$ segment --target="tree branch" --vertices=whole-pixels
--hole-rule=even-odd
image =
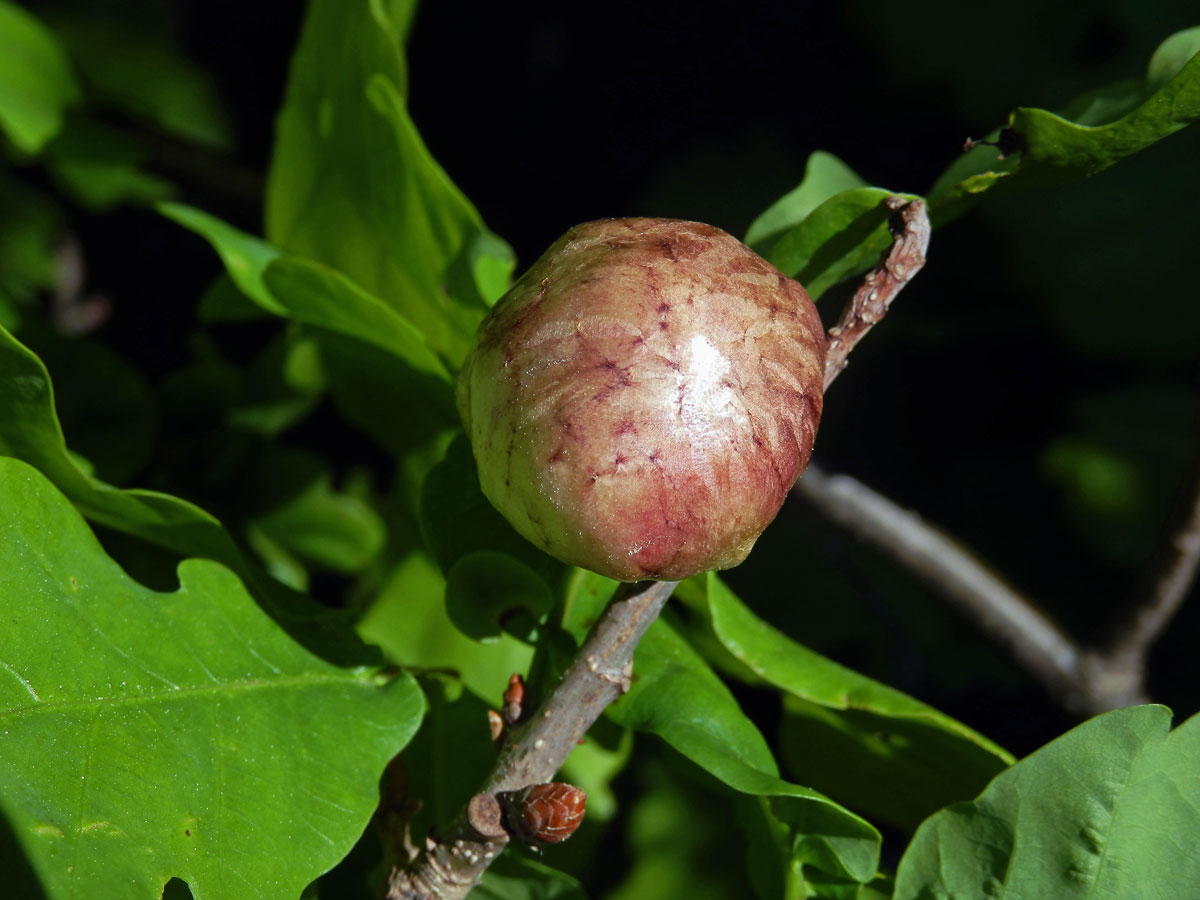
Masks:
[[[1068,710],[1086,715],[1145,701],[1145,660],[1149,648],[1182,603],[1200,565],[1200,443],[1198,439],[1189,489],[1142,588],[1105,649],[1083,648],[1038,609],[1035,604],[1003,581],[973,554],[918,517],[848,476],[830,476],[812,464],[792,491],[827,517],[889,556],[938,591],[998,642]],[[885,201],[892,212],[893,245],[884,253],[878,266],[868,274],[845,308],[837,325],[829,330],[825,378],[826,390],[845,366],[848,354],[862,337],[885,316],[896,296],[924,265],[930,230],[923,202],[892,196]]]
[[[812,464],[792,491],[828,518],[903,566],[934,589],[996,641],[1068,711],[1085,716],[1148,701],[1145,684],[1147,652],[1184,600],[1200,566],[1200,443],[1198,439],[1188,489],[1150,569],[1145,586],[1136,594],[1128,612],[1118,623],[1107,646],[1098,649],[1081,646],[1040,611],[1034,602],[1005,583],[972,553],[911,512],[846,475],[827,475]]]
[[[1128,614],[1115,631],[1117,638],[1108,649],[1111,654],[1119,655],[1131,652],[1144,652],[1158,637],[1182,604],[1196,577],[1200,556],[1200,439],[1198,439],[1185,489],[1142,587],[1135,596]]]
[[[924,266],[930,235],[930,226],[924,202],[919,199],[910,201],[898,194],[885,199],[884,203],[892,212],[890,224],[893,232],[893,244],[882,256],[879,264],[867,274],[843,311],[837,324],[828,330],[824,385],[826,391],[846,365],[849,354],[870,329],[882,319],[899,293]]]
[[[852,478],[844,475],[829,475],[811,464],[792,492],[829,519],[891,558],[938,591],[971,620],[975,621],[1059,698],[1073,693],[1080,664],[1080,651],[1063,631],[1035,608],[1030,601],[1004,582],[973,554],[916,515]]]
[[[410,868],[393,870],[388,886],[387,900],[461,900],[509,840],[496,794],[549,781],[607,705],[628,690],[634,648],[672,594],[676,582],[641,582],[622,585],[554,688],[532,716],[512,730],[482,788],[441,838],[427,843],[424,851]]]

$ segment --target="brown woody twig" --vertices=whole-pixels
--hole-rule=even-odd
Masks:
[[[838,323],[828,330],[824,385],[826,391],[846,365],[849,354],[866,333],[883,318],[898,294],[924,266],[930,235],[930,225],[923,200],[909,200],[895,194],[885,199],[885,204],[892,212],[893,245],[884,253],[878,266],[866,275],[843,311]]]
[[[413,866],[393,871],[388,884],[387,900],[461,900],[509,840],[497,794],[549,781],[607,705],[628,690],[634,648],[672,594],[675,582],[641,582],[621,587],[550,694],[530,717],[512,730],[482,788],[439,841],[429,840]]]
[[[972,553],[920,518],[847,475],[828,475],[812,464],[792,491],[828,518],[883,552],[933,587],[995,639],[1069,711],[1086,715],[1146,701],[1145,676],[1147,652],[1186,597],[1200,563],[1200,443],[1198,439],[1189,487],[1141,590],[1113,631],[1114,637],[1104,648],[1083,648],[1038,609],[1032,601],[1003,581]],[[846,356],[863,333],[881,318],[898,292],[923,264],[929,226],[918,200],[904,206],[902,197],[888,200],[900,220],[901,230],[880,266],[869,274],[844,311],[838,325],[831,329],[825,376],[826,389],[844,366]]]
[[[812,464],[792,491],[816,510],[893,559],[929,585],[996,641],[1068,711],[1082,716],[1149,701],[1145,685],[1147,653],[1183,601],[1195,578],[1200,555],[1200,477],[1193,476],[1190,490],[1142,589],[1113,629],[1114,638],[1104,648],[1084,648],[1041,612],[1032,600],[1012,588],[969,551],[917,516],[847,475],[828,475]]]
[[[1024,667],[1060,697],[1073,692],[1081,654],[1067,635],[1026,599],[968,551],[913,512],[900,507],[857,480],[844,475],[829,475],[812,464],[792,491],[821,514],[896,561],[925,582],[937,587],[944,597],[975,621],[1011,652]]]

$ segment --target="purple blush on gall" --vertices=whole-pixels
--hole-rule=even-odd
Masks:
[[[523,536],[559,559],[622,581],[673,580],[741,563],[808,462],[821,412],[826,337],[816,311],[803,288],[727,233],[700,223],[662,219],[611,219],[577,225],[555,242],[498,303],[481,326],[459,377],[458,402],[487,498]]]

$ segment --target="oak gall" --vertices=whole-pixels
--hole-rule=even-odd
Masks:
[[[674,580],[739,564],[774,516],[809,459],[821,411],[825,340],[820,320],[804,289],[731,236],[715,227],[687,221],[645,218],[604,220],[578,225],[553,244],[498,303],[481,326],[458,380],[458,407],[473,447],[483,493],[520,533],[547,553],[618,580]]]

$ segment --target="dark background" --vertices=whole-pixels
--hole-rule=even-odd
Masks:
[[[435,156],[526,266],[569,225],[596,217],[643,214],[701,219],[741,235],[754,216],[801,180],[807,155],[818,148],[835,153],[874,185],[923,192],[969,138],[984,135],[1015,105],[1060,106],[1087,89],[1140,74],[1159,41],[1197,22],[1193,3],[1098,2],[1077,8],[1030,0],[1005,4],[750,2],[707,6],[644,2],[483,4],[428,1],[418,11],[409,46],[411,113]],[[995,198],[933,237],[929,266],[862,348],[829,396],[815,458],[826,468],[854,475],[959,537],[1076,634],[1095,641],[1130,597],[1181,484],[1191,444],[1200,313],[1192,266],[1200,136],[1192,128],[1084,183]],[[1021,755],[1073,722],[973,627],[900,571],[803,509],[789,506],[731,582],[754,608],[812,646],[957,715]],[[212,79],[233,136],[225,151],[168,142],[149,164],[178,183],[180,198],[256,232],[262,227],[255,183],[264,172],[303,4],[213,0],[87,3],[90,14],[162,32]],[[114,314],[95,336],[153,375],[166,375],[188,360],[196,301],[219,269],[215,255],[195,237],[136,207],[89,213],[31,166],[21,177],[59,197],[86,252],[88,289],[109,297]],[[1151,660],[1151,690],[1182,717],[1200,706],[1192,656],[1199,614],[1194,605],[1184,611]],[[344,440],[319,417],[290,437],[337,459],[387,467],[376,448]],[[248,355],[264,337],[253,327],[223,328],[214,337],[231,358]],[[51,22],[76,15],[85,3],[30,3]],[[743,702],[769,721],[772,705],[748,691]],[[837,312],[833,293],[821,304],[824,316]]]

